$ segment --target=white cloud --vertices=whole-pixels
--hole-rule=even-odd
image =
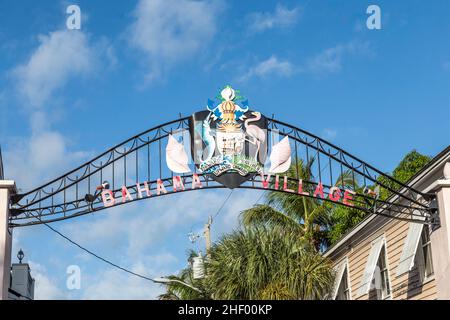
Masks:
[[[165,269],[166,268],[171,265],[172,265],[178,261],[177,257],[176,257],[172,254],[168,252],[161,252],[156,254],[155,254],[148,257],[144,260],[147,264],[152,265],[152,269],[157,270]],[[139,270],[135,271],[138,272]],[[141,267],[143,267],[142,264]]]
[[[209,214],[214,215],[228,194],[228,190],[212,191],[203,190],[151,199],[108,210],[101,214],[86,219],[72,220],[59,229],[75,241],[111,260],[116,263],[137,273],[151,278],[175,274],[185,265],[185,256],[180,257],[173,254],[173,243],[168,243],[171,238],[181,233],[186,234],[190,225],[202,226]],[[37,298],[44,299],[154,299],[165,290],[162,287],[99,262],[99,269],[94,268],[92,256],[84,257],[77,256],[82,270],[81,291],[68,291],[65,287],[64,279],[59,282],[55,281],[41,265],[32,262],[33,275],[36,279]],[[226,205],[213,222],[212,231],[213,239],[217,239],[220,235],[237,227],[239,211],[252,206],[259,197],[260,191],[248,190],[235,190]],[[175,245],[191,247],[186,236],[186,242]],[[199,243],[203,246],[202,238]]]
[[[66,138],[58,132],[50,130],[40,130],[33,132],[29,139],[21,138],[17,139],[12,148],[8,149],[4,154],[5,173],[8,178],[13,178],[19,187],[24,191],[41,183],[43,183],[60,174],[72,166],[80,163],[88,157],[89,153],[85,152],[72,152],[68,150],[68,142]]]
[[[108,209],[108,214],[101,214],[93,221],[82,221],[66,225],[63,230],[75,240],[86,245],[94,243],[98,245],[106,245],[112,248],[123,247],[123,255],[127,257],[133,257],[150,248],[155,248],[171,232],[175,229],[187,225],[201,218],[206,221],[207,216],[204,212],[210,208],[214,209],[221,200],[219,194],[206,191],[194,191],[178,195],[174,194],[152,199],[148,199],[143,202],[134,203],[119,207]],[[199,203],[204,202],[206,192],[209,205],[199,208]]]
[[[239,226],[239,218],[241,211],[252,207],[258,199],[260,199],[259,204],[265,199],[261,197],[263,191],[249,190],[242,190],[234,189],[233,194],[221,213],[217,216],[216,221],[213,221],[213,225],[212,230],[213,239],[216,239],[222,235],[222,234],[227,233],[235,229]]]
[[[21,248],[21,243],[22,233],[24,229],[22,228],[16,228],[13,230],[12,243],[12,253],[18,252],[22,247]]]
[[[278,28],[285,28],[290,27],[296,24],[300,16],[301,11],[299,7],[289,9],[279,4],[278,4],[274,12],[256,12],[252,13],[247,16],[248,22],[249,23],[248,28],[249,32],[252,33],[262,32],[269,29]]]
[[[61,230],[74,240],[86,246],[95,252],[100,252],[106,257],[111,256],[107,251],[114,252],[113,261],[137,273],[150,277],[164,276],[178,273],[181,263],[186,258],[175,256],[167,249],[174,243],[168,244],[169,240],[181,232],[186,232],[186,242],[178,245],[184,245],[187,249],[190,245],[187,238],[188,228],[193,225],[200,228],[206,221],[209,214],[214,215],[228,194],[227,190],[215,191],[208,191],[204,190],[145,200],[143,203],[137,203],[108,210],[108,214],[103,214],[93,221],[73,221]],[[164,291],[164,288],[147,281],[114,269],[108,269],[95,273],[90,273],[85,267],[83,272],[81,299],[153,299]],[[238,226],[238,216],[241,211],[252,206],[255,200],[259,198],[260,192],[252,190],[235,190],[227,204],[213,222],[212,231],[213,239],[217,239],[222,234],[230,231]],[[203,239],[199,239],[200,245],[203,246]]]
[[[355,55],[359,54],[368,55],[372,55],[372,53],[367,42],[362,43],[357,41],[353,41],[346,44],[340,44],[325,50],[314,57],[308,60],[302,71],[318,74],[331,73],[338,73],[342,68],[343,60],[346,55]]]
[[[47,271],[45,267],[38,263],[33,262],[29,261],[32,276],[35,280],[35,291],[34,296],[35,300],[56,300],[67,299],[67,295],[59,288],[56,281],[49,276]]]
[[[95,66],[96,54],[95,50],[89,45],[87,37],[83,32],[77,31],[63,30],[52,32],[48,35],[40,35],[39,38],[40,45],[32,54],[28,61],[16,68],[13,73],[14,74],[19,92],[23,95],[31,106],[39,107],[46,103],[54,92],[64,86],[72,76],[89,74]]]
[[[128,30],[128,36],[131,46],[143,52],[145,56],[145,65],[148,66],[147,80],[152,81],[164,76],[164,74],[170,67],[179,62],[192,57],[202,49],[206,47],[216,32],[217,15],[220,10],[219,1],[165,0],[140,0],[134,12],[135,20]]]
[[[242,74],[238,80],[242,82],[254,77],[265,78],[273,76],[288,77],[294,73],[294,67],[292,63],[287,60],[280,60],[274,55],[269,58],[256,64],[256,65],[247,70],[244,74]]]
[[[51,124],[58,111],[54,102],[57,91],[63,89],[73,77],[81,77],[90,75],[106,61],[111,65],[116,64],[114,51],[106,38],[102,38],[94,44],[89,43],[89,38],[84,32],[73,30],[58,30],[45,35],[39,35],[39,45],[32,52],[27,60],[13,69],[12,73],[17,93],[25,100],[28,107],[33,107],[28,113],[30,121],[31,131],[31,136],[16,138],[5,153],[6,174],[16,180],[20,188],[25,189],[44,182],[86,159],[89,153],[80,151],[70,151],[70,145],[72,141],[56,130],[51,129]]]
[[[308,70],[315,73],[323,73],[321,72],[332,73],[337,72],[341,70],[342,57],[344,50],[344,46],[335,46],[337,47],[330,48],[317,55],[312,59],[308,63]]]
[[[82,288],[81,299],[154,299],[160,294],[164,292],[163,287],[148,280],[140,278],[134,275],[128,274],[118,269],[114,269],[110,268],[106,269],[102,268],[100,272],[94,274],[86,275],[86,269],[83,274],[84,284],[82,284]],[[130,269],[133,272],[147,277],[154,278],[175,273],[174,266],[178,259],[170,253],[166,252],[160,252],[153,255],[146,256],[142,254],[139,257],[139,262],[134,263]]]
[[[188,246],[187,234],[192,225],[200,227],[206,222],[208,215],[214,215],[226,196],[225,192],[216,192],[203,190],[184,193],[178,195],[174,194],[152,199],[147,199],[143,202],[131,203],[127,205],[108,209],[107,214],[99,213],[97,217],[88,221],[78,220],[64,226],[62,231],[71,238],[95,251],[99,247],[113,249],[116,254],[127,259],[138,256],[143,252],[159,248],[160,244],[165,242],[175,230],[183,229],[186,234],[186,246]],[[254,205],[255,197],[255,191],[247,190],[236,190],[214,223],[213,232],[216,236],[230,231],[238,226],[238,216],[241,211]],[[91,247],[94,242],[96,247]],[[204,203],[200,207],[199,203]]]
[[[147,280],[138,278],[138,277],[132,275],[128,275],[117,269],[108,269],[96,275],[92,282],[90,282],[82,294],[81,298],[87,300],[99,300],[114,299],[112,300],[125,299],[136,300],[155,299],[160,294],[164,292],[164,288]]]

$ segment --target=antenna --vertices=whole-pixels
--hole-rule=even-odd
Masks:
[[[198,234],[194,234],[193,232],[189,232],[191,233],[188,233],[188,236],[191,243],[194,244],[198,239],[199,237],[200,239],[200,235]]]

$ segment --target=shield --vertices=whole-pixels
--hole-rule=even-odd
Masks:
[[[240,106],[232,100],[226,100],[213,108],[193,114],[190,119],[191,153],[196,166],[199,171],[208,175],[216,181],[229,188],[236,188],[256,174],[262,173],[267,154],[267,120],[261,113],[252,111]]]

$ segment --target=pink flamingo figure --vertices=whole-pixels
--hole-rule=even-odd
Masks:
[[[246,140],[255,145],[256,145],[257,149],[255,157],[256,160],[260,152],[261,144],[265,142],[266,136],[265,131],[254,124],[250,124],[250,123],[259,121],[261,118],[261,113],[259,112],[252,112],[251,114],[255,116],[254,118],[247,119],[244,123],[246,130],[247,135],[253,139],[253,141],[249,140]]]

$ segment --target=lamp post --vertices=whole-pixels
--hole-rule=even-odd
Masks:
[[[22,264],[22,261],[24,257],[24,253],[22,249],[20,249],[17,255],[17,257],[19,261],[20,264]]]
[[[155,283],[167,284],[172,283],[174,282],[179,283],[192,289],[200,293],[202,293],[203,292],[199,289],[182,281],[176,279],[172,279],[164,277],[161,277],[152,279]]]

